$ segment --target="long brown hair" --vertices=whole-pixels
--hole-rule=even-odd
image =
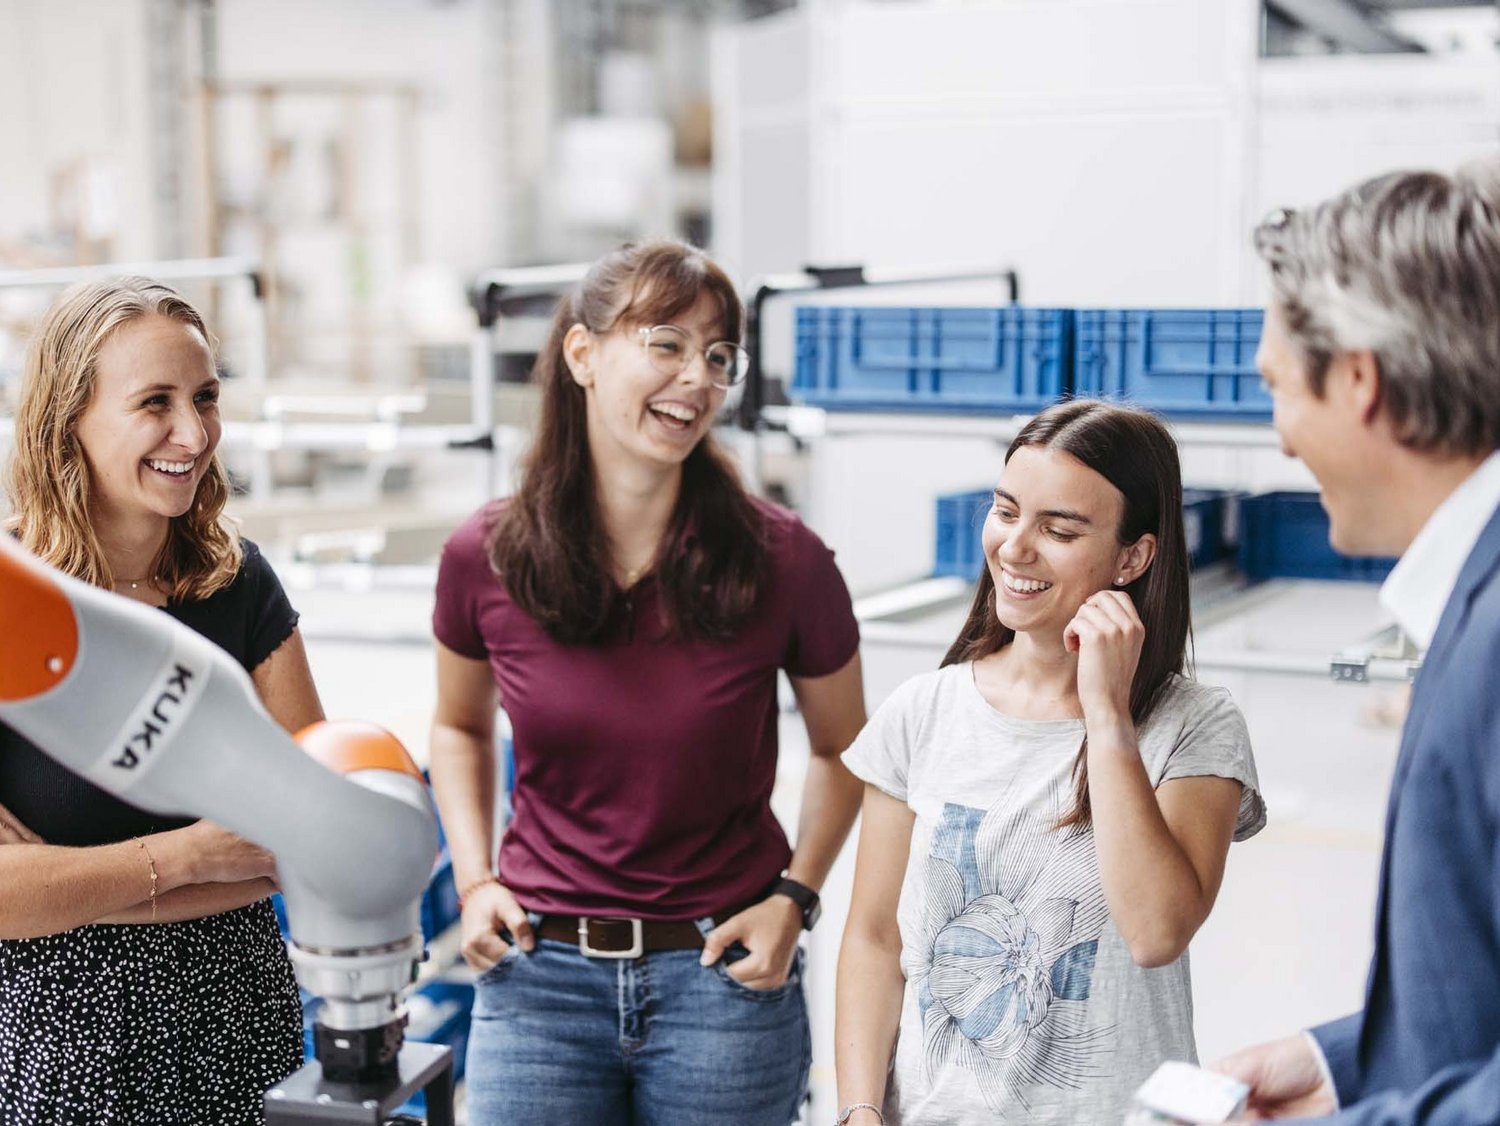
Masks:
[[[601,525],[587,434],[585,390],[573,380],[564,357],[564,337],[576,323],[599,335],[621,323],[662,324],[692,307],[704,292],[714,296],[721,310],[724,339],[739,341],[743,327],[743,309],[731,280],[705,253],[675,240],[627,243],[596,262],[574,292],[560,302],[533,376],[542,388],[537,432],[522,466],[521,486],[500,514],[490,540],[490,561],[516,604],[538,621],[555,641],[572,644],[604,641],[621,621],[623,595],[611,576],[609,547]],[[732,636],[756,606],[765,583],[767,558],[762,517],[743,487],[733,464],[707,435],[684,461],[680,493],[657,567],[665,623],[672,636],[721,640]]]
[[[63,293],[48,311],[28,349],[15,423],[15,441],[10,465],[9,491],[13,512],[7,523],[27,549],[75,578],[110,590],[115,580],[90,520],[90,469],[75,436],[76,424],[95,395],[98,354],[112,334],[135,320],[154,315],[170,318],[196,331],[212,351],[215,342],[198,311],[173,288],[143,277],[127,276],[78,284]],[[241,564],[239,535],[223,512],[231,490],[227,475],[216,452],[206,469],[188,512],[170,520],[167,536],[149,573],[160,578],[172,599],[201,599],[232,582]]]
[[[1038,415],[1021,430],[1006,452],[1006,463],[1023,445],[1063,451],[1109,481],[1125,499],[1116,539],[1123,547],[1150,533],[1156,536],[1157,548],[1151,566],[1125,588],[1144,626],[1144,642],[1130,691],[1130,712],[1137,730],[1149,716],[1169,676],[1186,672],[1190,640],[1189,567],[1182,511],[1181,470],[1175,442],[1160,420],[1146,411],[1090,399],[1061,402]],[[968,617],[941,666],[987,657],[1011,643],[1016,633],[1001,623],[996,613],[994,580],[986,564]],[[1074,803],[1056,827],[1086,826],[1090,820],[1086,739],[1074,764]]]

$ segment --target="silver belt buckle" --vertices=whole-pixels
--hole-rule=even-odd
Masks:
[[[625,960],[641,957],[644,951],[642,921],[637,918],[596,918],[596,922],[621,923],[629,923],[632,931],[632,942],[630,947],[623,951],[610,951],[594,949],[589,942],[589,917],[580,917],[578,926],[579,944],[580,951],[584,956],[592,958]]]

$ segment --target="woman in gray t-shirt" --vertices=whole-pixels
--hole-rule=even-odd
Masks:
[[[837,1031],[840,1123],[930,1126],[988,1121],[1066,1126],[1119,1122],[1131,1093],[1162,1060],[1195,1058],[1186,947],[1215,902],[1230,841],[1257,833],[1266,820],[1244,721],[1228,694],[1184,676],[1189,623],[1188,567],[1176,444],[1148,412],[1080,399],[1042,412],[1012,442],[983,534],[987,566],[966,623],[939,671],[916,678],[892,694],[844,756],[847,766],[867,782],[855,888],[838,974]]]

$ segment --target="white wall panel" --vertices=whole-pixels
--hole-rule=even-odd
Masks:
[[[715,180],[719,249],[744,277],[814,261],[861,261],[893,266],[1016,264],[1027,302],[1209,304],[1240,300],[1246,209],[1244,163],[1254,101],[1256,0],[994,0],[978,3],[824,3],[719,36],[715,48],[734,77],[715,87],[718,151],[731,168]],[[790,156],[770,164],[746,159],[774,105],[784,141],[805,121],[810,166],[808,200],[800,207],[786,186],[801,164]],[[777,201],[753,215],[751,199]]]
[[[1238,50],[1244,6],[1235,0],[997,0],[963,3],[916,0],[904,3],[852,3],[829,11],[836,19],[820,45],[828,53],[834,95],[850,102],[880,103],[887,100],[955,98],[984,101],[1018,95],[1070,101],[1093,91],[1173,90],[1196,87],[1216,95],[1226,87],[1225,52]]]
[[[1471,158],[1500,152],[1500,68],[1493,60],[1449,59],[1420,56],[1369,56],[1340,58],[1266,60],[1261,69],[1256,176],[1258,215],[1275,207],[1313,203],[1366,178],[1399,168],[1450,169]]]
[[[1192,114],[1015,115],[857,123],[839,137],[836,159],[830,162],[813,246],[824,259],[920,264],[937,260],[975,266],[1005,262],[1019,269],[1028,305],[1231,304],[1235,298],[1230,250],[1216,236],[1222,212],[1237,209],[1237,186],[1228,182],[1223,151],[1236,124],[1224,112],[1202,111]]]

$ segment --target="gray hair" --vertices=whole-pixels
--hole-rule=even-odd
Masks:
[[[1254,232],[1255,248],[1270,267],[1274,300],[1305,363],[1311,390],[1321,397],[1329,364],[1336,353],[1371,350],[1379,365],[1382,401],[1399,441],[1415,449],[1473,456],[1500,448],[1500,158],[1484,158],[1449,176],[1431,172],[1393,173],[1370,180],[1305,211],[1277,211]]]

